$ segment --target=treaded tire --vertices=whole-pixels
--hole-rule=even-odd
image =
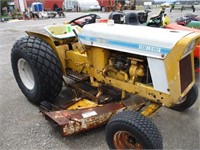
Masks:
[[[196,84],[195,84],[190,90],[186,96],[186,99],[182,102],[173,106],[173,107],[170,108],[177,111],[183,111],[191,107],[196,101],[198,97],[198,88]]]
[[[132,149],[132,147],[127,147],[119,148],[115,147],[115,143],[114,138],[115,140],[118,139],[114,136],[120,131],[124,131],[123,132],[129,133],[134,136],[135,140],[139,143],[140,143],[142,147],[141,149],[161,149],[163,148],[162,137],[157,127],[148,119],[137,112],[131,111],[126,111],[119,113],[112,117],[110,121],[108,123],[106,127],[106,140],[108,145],[110,149]],[[124,142],[122,141],[116,141],[121,144]]]
[[[24,94],[32,103],[38,104],[43,100],[47,101],[51,101],[52,100],[60,93],[62,86],[63,79],[62,78],[61,65],[56,55],[53,51],[52,49],[47,43],[36,37],[32,37],[28,36],[29,37],[24,37],[16,41],[16,42],[13,46],[11,53],[11,59],[12,67],[14,75],[19,87]],[[24,71],[18,66],[23,66],[23,64],[19,65],[21,60],[28,68],[29,72],[32,72],[32,79],[33,83],[31,87],[30,89],[24,82],[23,77],[20,73],[20,69],[22,73]]]

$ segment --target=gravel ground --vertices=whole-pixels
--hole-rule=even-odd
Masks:
[[[24,31],[28,30],[42,32],[44,26],[55,23],[63,23],[64,21],[73,19],[84,14],[85,13],[67,13],[66,18],[62,18],[41,20],[31,20],[20,22],[5,23],[0,23],[0,96],[0,149],[4,150],[13,149],[30,149],[28,150],[37,149],[45,150],[50,149],[108,149],[105,139],[105,127],[101,127],[91,131],[67,137],[62,137],[59,133],[57,129],[51,127],[50,123],[46,120],[44,118],[36,106],[27,101],[27,100],[18,87],[15,80],[11,69],[10,56],[10,51],[14,43],[18,38],[26,35]],[[164,149],[200,149],[200,123],[199,125],[200,117],[200,97],[198,100],[191,108],[184,112],[177,112],[166,108],[162,108],[152,117],[153,121],[158,127],[163,137],[164,143]],[[176,10],[171,13],[170,14],[168,9],[167,12],[170,17],[172,22],[178,17],[182,16],[187,12],[191,12],[190,10],[182,12]],[[108,18],[108,13],[97,13],[103,18]],[[196,74],[196,81],[199,88],[200,88],[199,75]],[[159,13],[157,8],[150,13],[150,15]],[[200,9],[197,9],[196,14],[200,14]]]

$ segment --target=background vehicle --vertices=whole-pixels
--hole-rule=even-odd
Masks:
[[[43,9],[49,9],[53,11],[55,11],[59,8],[62,8],[62,5],[64,0],[14,0],[15,9],[17,9],[21,11],[22,12],[26,11],[24,10],[29,10],[31,8],[31,4],[35,2],[41,2],[43,5]]]
[[[184,15],[185,17],[191,19],[193,21],[200,21],[200,16],[199,16],[195,14],[188,13]]]
[[[63,10],[68,11],[80,11],[95,10],[99,10],[102,8],[99,5],[98,1],[96,0],[83,0],[85,1],[81,0],[64,0],[63,5]]]
[[[168,24],[170,24],[170,20],[168,16],[167,15],[166,13],[165,15],[165,8],[162,8],[159,14],[155,16],[152,16],[149,21],[146,25],[148,26],[155,27],[160,27],[164,26]],[[148,16],[148,11],[147,14]]]
[[[162,7],[169,8],[171,6],[170,3],[164,2],[166,3],[162,3],[161,6]]]
[[[197,18],[186,17],[182,17],[177,19],[176,20],[177,24],[185,26],[192,28],[200,29],[200,21],[196,21],[199,19]]]
[[[33,2],[31,6],[32,10],[32,14],[38,18],[54,18],[57,14],[57,12],[53,11],[49,10],[51,9],[45,9],[44,11],[44,7],[42,3],[38,2],[34,2],[34,4]]]
[[[107,11],[105,12],[109,11],[108,12],[113,10],[113,9],[115,6],[115,0],[105,0],[107,1],[103,0],[98,0],[100,6],[102,11]]]

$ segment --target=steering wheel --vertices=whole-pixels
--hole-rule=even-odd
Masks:
[[[74,19],[69,22],[70,24],[75,23],[73,24],[77,25],[82,28],[84,25],[94,23],[96,22],[96,19],[100,19],[101,17],[99,15],[93,14],[87,14],[89,15],[84,15]],[[80,20],[83,19],[84,19],[84,21]]]

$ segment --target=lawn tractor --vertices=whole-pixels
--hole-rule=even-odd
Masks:
[[[193,28],[199,29],[200,31],[200,21],[198,17],[196,16],[195,18],[195,14],[194,16],[189,16],[181,17],[176,19],[177,24],[188,27]]]
[[[79,27],[77,22],[72,26],[71,24],[51,25],[44,27],[49,35],[27,31],[28,36],[22,38],[16,41],[12,49],[11,56],[12,67],[15,78],[21,90],[30,102],[36,104],[40,104],[40,108],[45,118],[58,126],[62,134],[66,136],[85,131],[104,125],[106,125],[106,140],[110,149],[163,149],[162,137],[157,127],[148,117],[155,113],[162,106],[168,107],[175,110],[182,111],[192,106],[198,98],[198,90],[195,84],[195,79],[193,53],[195,47],[200,40],[200,34],[187,31],[180,31],[168,30],[160,28],[151,28],[143,26],[139,26],[116,24],[109,20],[108,23],[97,23],[89,24]],[[71,94],[69,98],[63,97],[59,95],[63,88]]]

